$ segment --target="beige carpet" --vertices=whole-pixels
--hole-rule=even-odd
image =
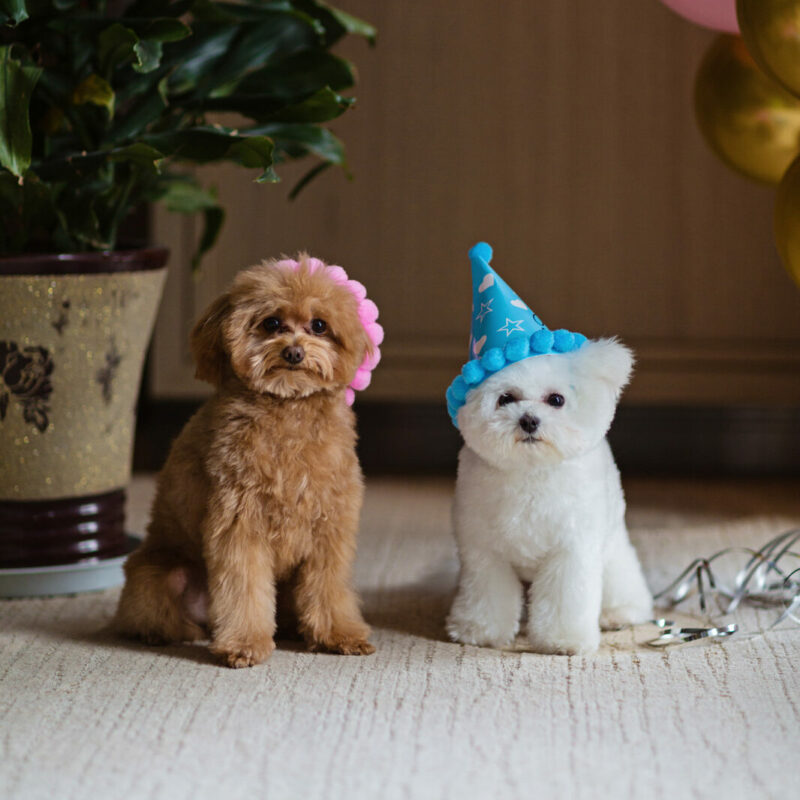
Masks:
[[[312,654],[281,644],[268,665],[237,672],[217,667],[200,646],[153,649],[116,642],[98,631],[112,614],[118,591],[69,598],[0,602],[0,797],[4,800],[119,800],[239,797],[336,799],[341,798],[716,798],[720,800],[797,797],[796,744],[800,722],[800,629],[660,652],[638,644],[651,633],[647,628],[607,635],[597,657],[568,658],[458,646],[443,640],[443,619],[451,599],[457,567],[449,531],[450,483],[443,481],[373,481],[368,488],[357,574],[378,653],[365,659]],[[658,587],[692,558],[733,542],[756,544],[800,522],[799,484],[686,484],[651,481],[629,483],[630,520],[651,584]],[[145,476],[133,485],[133,527],[141,531],[152,486]],[[750,611],[741,618],[750,626],[766,620]]]

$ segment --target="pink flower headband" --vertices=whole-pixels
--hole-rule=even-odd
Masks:
[[[380,361],[381,355],[379,347],[384,338],[384,330],[377,320],[379,312],[375,303],[366,296],[366,288],[358,281],[349,279],[345,270],[341,266],[327,265],[317,258],[309,257],[303,261],[312,274],[320,270],[324,270],[325,275],[335,283],[344,286],[355,298],[358,304],[358,312],[359,318],[373,346],[372,354],[367,353],[348,388],[345,395],[347,404],[352,405],[355,398],[355,390],[365,390],[371,382],[371,373]],[[289,259],[284,259],[275,263],[275,267],[296,270],[300,268],[301,262]]]

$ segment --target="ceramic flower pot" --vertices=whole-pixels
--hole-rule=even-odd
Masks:
[[[124,524],[125,489],[130,479],[135,409],[143,364],[165,278],[167,253],[163,247],[113,252],[0,258],[0,596],[26,596],[104,588],[122,581],[121,564],[130,547]]]

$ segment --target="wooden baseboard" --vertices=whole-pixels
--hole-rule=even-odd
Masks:
[[[620,469],[627,474],[750,476],[800,476],[800,408],[630,406],[619,408],[610,436]],[[460,437],[449,421],[445,410],[440,403],[361,402],[357,406],[360,436],[359,454],[366,474],[455,474]],[[144,400],[140,406],[134,455],[134,469],[157,470],[163,464],[170,444],[200,403],[192,401],[162,401]]]

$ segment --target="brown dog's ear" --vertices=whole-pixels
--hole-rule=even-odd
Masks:
[[[215,386],[220,386],[223,382],[228,356],[223,343],[222,324],[230,309],[229,296],[225,294],[213,302],[206,310],[195,325],[190,335],[190,346],[196,365],[195,378],[209,382]]]

